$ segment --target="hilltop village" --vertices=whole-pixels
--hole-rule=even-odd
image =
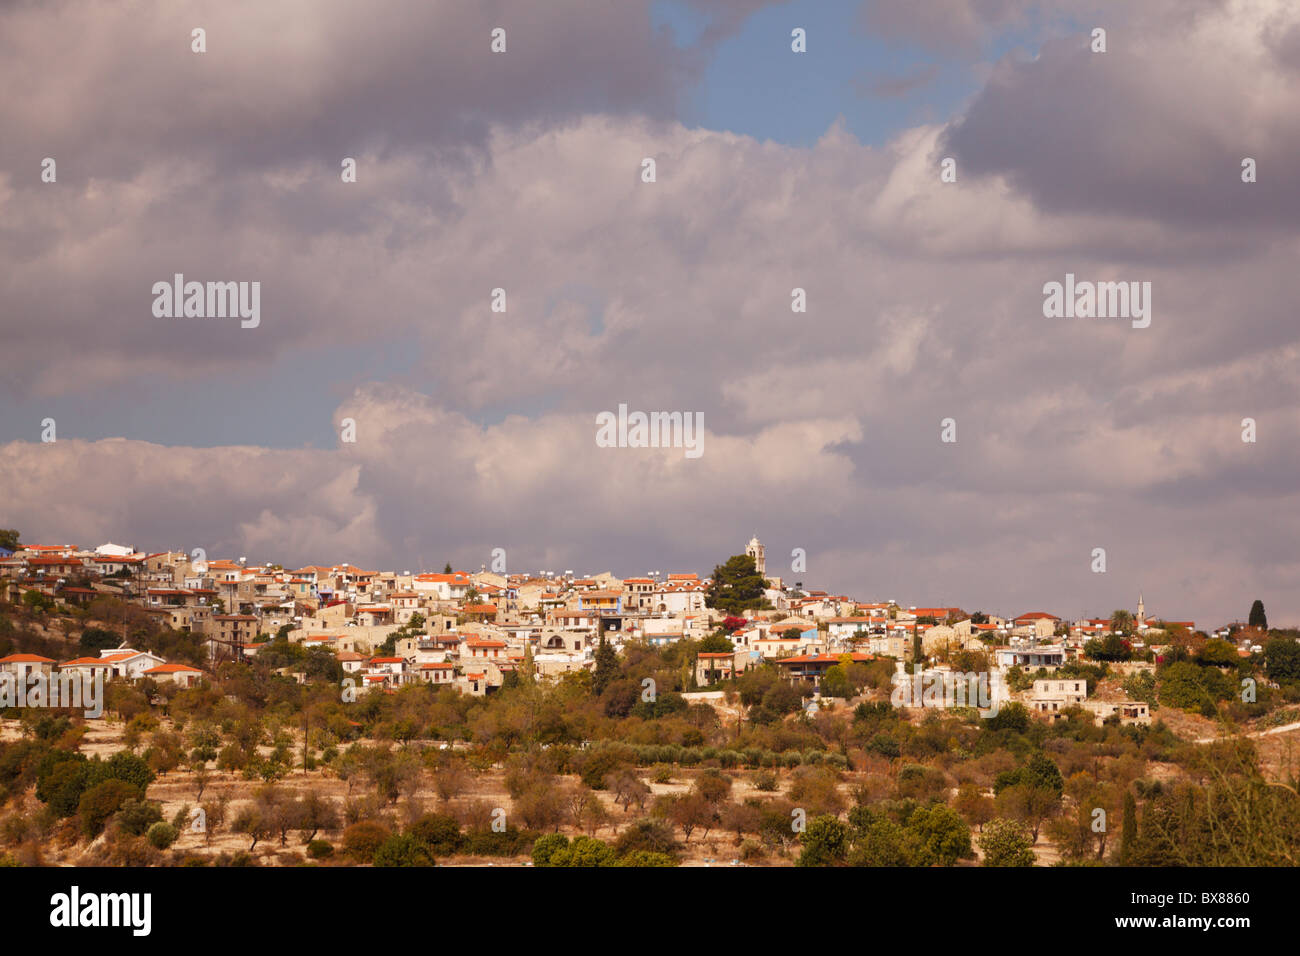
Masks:
[[[533,866],[1223,864],[1290,860],[1300,825],[1293,738],[1300,724],[1300,647],[1295,629],[1270,628],[1259,600],[1246,620],[1209,628],[1137,607],[1070,621],[1041,608],[1006,614],[828,593],[771,575],[758,537],[703,576],[689,570],[640,576],[479,570],[372,571],[348,563],[294,567],[117,546],[17,545],[0,553],[0,863],[128,865],[403,865],[513,863]],[[63,686],[103,692],[83,711],[43,689]]]

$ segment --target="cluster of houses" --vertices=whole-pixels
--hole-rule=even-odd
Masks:
[[[203,670],[185,664],[169,663],[157,655],[123,646],[118,648],[101,650],[99,657],[85,656],[60,663],[53,659],[34,654],[20,653],[0,657],[0,672],[14,675],[19,681],[26,682],[34,675],[41,675],[48,680],[60,673],[77,675],[84,680],[102,678],[105,682],[115,679],[138,682],[147,678],[159,683],[165,682],[184,687],[194,686],[203,675]]]
[[[201,635],[214,665],[224,660],[248,660],[276,636],[333,654],[358,689],[381,690],[418,682],[450,686],[470,695],[490,694],[523,667],[543,679],[594,667],[595,648],[602,638],[616,646],[635,640],[658,644],[705,637],[717,630],[726,615],[705,606],[709,581],[687,572],[618,578],[609,573],[580,578],[572,573],[505,574],[487,570],[430,572],[368,571],[350,564],[293,568],[248,564],[246,560],[209,560],[200,552],[144,552],[108,543],[89,551],[70,545],[30,545],[0,559],[0,595],[13,602],[32,590],[59,604],[87,604],[104,595],[130,601],[171,628]],[[936,659],[960,650],[990,651],[996,670],[1053,671],[1079,656],[1085,642],[1111,634],[1109,618],[1068,622],[1042,611],[1011,618],[966,614],[954,607],[904,607],[892,601],[867,603],[785,582],[766,573],[763,546],[755,536],[745,549],[766,581],[770,611],[746,613],[743,623],[729,622],[733,651],[699,653],[694,678],[703,687],[733,677],[762,662],[773,662],[788,679],[819,681],[829,668],[845,661]],[[118,678],[193,681],[201,672],[123,647],[69,662],[0,660],[0,667],[41,666],[103,670]],[[1149,719],[1140,701],[1088,701],[1078,681],[1038,681],[1026,698],[1032,710],[1047,719],[1076,704],[1127,720]],[[1158,642],[1161,631],[1140,598],[1130,640],[1136,649]]]

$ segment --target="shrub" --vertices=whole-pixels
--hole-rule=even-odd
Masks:
[[[375,821],[360,821],[346,828],[343,834],[343,844],[345,852],[357,861],[371,862],[379,848],[391,835],[389,828]]]
[[[161,805],[155,802],[142,799],[131,798],[123,801],[117,815],[117,822],[121,829],[132,836],[140,836],[146,834],[150,827],[162,820]]]
[[[1168,665],[1159,672],[1158,698],[1160,703],[1188,711],[1199,711],[1213,717],[1215,712],[1215,701],[1225,699],[1233,694],[1234,688],[1231,679],[1212,668],[1200,667],[1190,662],[1180,661]]]
[[[605,781],[607,777],[613,774],[624,766],[626,762],[613,748],[603,748],[589,753],[583,761],[580,774],[583,783],[593,790],[603,790],[606,786]]]
[[[96,784],[108,780],[120,780],[134,785],[142,795],[156,777],[144,759],[124,750],[116,753],[106,761],[91,761],[90,766],[90,782]]]
[[[92,839],[99,835],[108,819],[119,809],[126,800],[140,797],[140,790],[125,781],[113,779],[104,781],[86,790],[79,801],[78,812],[85,835]]]
[[[535,866],[544,867],[553,865],[551,861],[556,853],[567,850],[570,842],[568,838],[562,834],[555,833],[542,836],[533,844],[532,857]]]
[[[849,831],[846,825],[831,815],[821,815],[810,821],[801,840],[802,850],[797,862],[799,867],[834,865],[843,862],[847,853],[849,842]]]
[[[568,867],[597,867],[613,865],[616,855],[614,850],[602,840],[584,836],[577,836],[567,847],[558,847],[551,852],[548,865]]]
[[[426,845],[411,833],[389,836],[375,852],[372,862],[375,867],[427,867],[434,866],[435,862]]]
[[[49,771],[39,776],[36,792],[38,799],[46,802],[52,811],[60,817],[69,817],[76,813],[82,796],[87,788],[90,776],[89,763],[83,759],[58,759],[51,763]],[[50,758],[66,751],[51,751]]]
[[[308,856],[313,859],[323,859],[331,857],[334,852],[334,848],[328,841],[321,839],[316,839],[308,842],[306,850]]]
[[[155,848],[159,850],[166,850],[174,843],[178,836],[178,832],[174,826],[164,822],[158,822],[150,826],[146,835],[148,842]]]
[[[673,855],[677,849],[677,843],[671,827],[659,821],[646,819],[637,821],[620,833],[614,845],[615,850],[621,855],[640,850]]]
[[[463,852],[474,855],[495,856],[514,856],[527,852],[539,835],[509,825],[505,831],[497,832],[489,830],[477,829],[467,833]]]
[[[425,814],[408,827],[408,832],[428,847],[435,856],[448,856],[459,852],[465,841],[458,822],[450,815]]]
[[[614,865],[622,867],[670,867],[678,865],[678,861],[668,854],[637,850],[617,858]]]
[[[983,866],[1034,866],[1035,856],[1032,849],[1033,840],[1027,828],[1018,822],[1006,819],[995,819],[985,825],[977,841],[983,853]]]
[[[958,859],[967,858],[973,855],[970,829],[963,818],[954,810],[941,804],[925,809],[916,809],[908,819],[907,828],[919,837],[926,865],[939,864],[952,867]]]

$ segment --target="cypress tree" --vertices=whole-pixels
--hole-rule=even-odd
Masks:
[[[600,695],[614,677],[617,667],[617,654],[608,643],[602,630],[597,648],[594,656],[595,662],[592,684],[593,693]]]
[[[1267,619],[1263,603],[1260,599],[1256,599],[1253,603],[1249,612],[1248,623],[1251,627],[1255,627],[1263,630],[1267,630]]]
[[[1122,829],[1119,858],[1120,863],[1124,865],[1131,864],[1137,842],[1138,832],[1137,811],[1135,798],[1131,792],[1125,792],[1123,804]]]

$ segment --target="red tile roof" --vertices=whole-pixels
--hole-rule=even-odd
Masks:
[[[860,653],[855,653],[851,655],[839,654],[817,654],[801,655],[778,659],[777,664],[785,665],[807,663],[839,663],[844,656],[851,656],[853,662],[867,662],[875,659],[873,655]]]

